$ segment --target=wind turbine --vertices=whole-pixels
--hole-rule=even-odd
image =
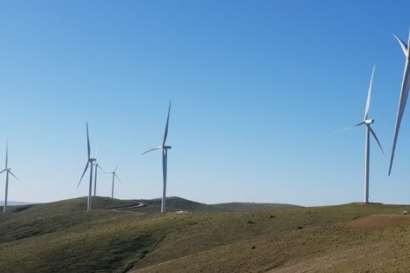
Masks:
[[[371,124],[374,123],[374,119],[368,119],[368,115],[370,107],[371,96],[375,67],[373,67],[370,84],[369,86],[367,99],[364,117],[362,122],[344,129],[340,131],[343,131],[357,126],[366,125],[365,152],[365,161],[364,184],[364,202],[369,204],[369,172],[370,152],[370,134],[373,136],[377,143],[384,156],[384,152],[378,139],[375,133],[371,127]]]
[[[104,172],[105,174],[105,171],[100,167],[98,162],[97,159],[99,144],[98,142],[97,147],[95,159],[95,167],[94,184],[94,196],[96,196],[97,180],[97,178],[98,168]]]
[[[168,133],[169,118],[170,114],[171,106],[171,102],[170,100],[169,106],[167,119],[164,136],[163,140],[162,145],[149,150],[143,153],[144,154],[148,153],[148,152],[160,149],[162,150],[162,154],[163,172],[163,192],[161,208],[161,212],[165,212],[166,210],[166,191],[167,171],[167,150],[172,148],[171,146],[167,146],[165,145]]]
[[[114,194],[114,188],[115,178],[117,178],[123,188],[124,188],[121,181],[118,176],[117,177],[116,171],[119,166],[118,164],[117,166],[113,172],[111,172],[112,176],[112,193],[111,198],[113,198]]]
[[[87,210],[91,210],[91,202],[92,182],[93,166],[96,159],[90,157],[90,145],[88,127],[88,122],[86,122],[87,140],[88,158],[84,171],[81,177],[77,187],[77,190],[88,168],[89,165],[90,167],[90,173],[89,192],[87,206]]]
[[[6,213],[8,196],[8,188],[9,174],[10,174],[18,181],[22,184],[18,178],[11,172],[11,168],[8,168],[8,141],[7,139],[6,150],[6,156],[5,165],[5,169],[0,172],[1,173],[6,172],[6,178],[5,193],[5,197],[3,209],[3,213]]]
[[[410,61],[409,63],[410,55],[410,50],[408,46],[410,43],[410,30],[409,32],[408,43],[407,45],[400,39],[395,35],[393,35],[397,40],[401,46],[403,51],[406,58],[405,66],[401,88],[400,96],[397,114],[395,127],[393,141],[391,157],[390,161],[389,174],[390,175],[392,168],[393,161],[394,157],[396,144],[399,131],[402,118],[406,105],[408,95],[409,91],[410,81]]]

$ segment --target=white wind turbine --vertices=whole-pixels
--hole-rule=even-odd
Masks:
[[[5,169],[0,172],[1,173],[6,172],[6,178],[5,193],[5,197],[3,209],[3,213],[6,213],[8,197],[8,190],[9,174],[11,174],[16,180],[20,182],[23,187],[24,187],[18,178],[11,172],[11,168],[8,168],[8,141],[7,139],[6,150],[6,156],[5,165]]]
[[[373,69],[370,84],[369,86],[367,99],[364,117],[362,122],[339,131],[338,132],[353,128],[354,127],[364,125],[366,126],[365,150],[365,161],[364,184],[364,202],[369,204],[369,172],[370,152],[370,134],[373,136],[377,143],[384,156],[384,152],[378,139],[375,133],[370,125],[374,123],[374,119],[368,119],[368,115],[370,107],[371,96],[375,66]]]
[[[410,84],[410,61],[409,63],[410,55],[410,50],[408,46],[400,39],[395,35],[394,36],[397,40],[401,46],[405,55],[406,59],[401,89],[399,102],[395,126],[393,141],[391,157],[390,159],[389,174],[390,175],[392,168],[393,161],[394,157],[396,144],[399,131],[402,118],[406,105]],[[410,44],[410,32],[409,30],[408,44]]]
[[[119,166],[118,164],[117,166],[113,172],[111,172],[112,176],[112,192],[111,197],[113,200],[114,196],[114,190],[115,178],[117,178],[123,188],[124,188],[121,181],[118,176],[117,177],[116,171]]]
[[[163,172],[163,192],[161,208],[161,212],[165,212],[166,210],[166,191],[167,171],[167,150],[172,148],[171,146],[167,146],[165,145],[168,133],[169,118],[170,114],[171,107],[171,103],[170,101],[169,106],[167,120],[165,130],[163,141],[161,146],[156,147],[147,151],[142,154],[144,154],[148,153],[148,152],[160,149],[162,150],[162,154]]]
[[[98,160],[97,162],[97,158],[98,152],[99,144],[98,142],[97,147],[95,159],[95,166],[94,183],[94,196],[96,196],[97,181],[97,177],[98,169],[99,169],[105,173],[106,173],[99,165]]]
[[[90,157],[90,145],[88,129],[88,122],[86,122],[87,140],[88,159],[83,173],[78,184],[77,188],[77,190],[88,168],[89,165],[90,167],[90,173],[89,192],[87,206],[87,210],[91,210],[91,201],[92,195],[91,197],[92,187],[92,181],[93,169],[94,161],[95,163],[96,159]]]

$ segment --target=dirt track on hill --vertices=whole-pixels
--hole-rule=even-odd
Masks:
[[[138,213],[139,211],[134,210],[136,209],[147,206],[147,204],[143,203],[139,203],[138,205],[134,206],[130,206],[115,208],[111,210],[119,212],[125,212]]]

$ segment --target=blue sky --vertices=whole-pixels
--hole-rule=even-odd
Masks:
[[[0,158],[5,156],[6,139],[9,138],[9,165],[24,185],[24,189],[14,180],[10,181],[9,200],[46,202],[88,195],[87,179],[76,189],[81,172],[73,172],[84,167],[87,160],[85,122],[89,123],[91,147],[94,154],[99,141],[98,159],[103,170],[111,171],[120,163],[117,173],[126,189],[117,186],[115,196],[122,199],[156,198],[162,194],[161,152],[154,152],[141,156],[142,152],[162,143],[168,104],[172,100],[168,144],[174,147],[169,151],[168,196],[178,196],[205,203],[238,201],[291,203],[307,206],[314,206],[363,201],[364,146],[365,128],[360,127],[334,135],[330,133],[362,121],[372,66],[376,65],[372,99],[369,117],[376,120],[373,127],[386,153],[385,159],[373,140],[371,145],[370,180],[370,201],[387,203],[410,203],[410,113],[405,112],[399,137],[392,174],[388,176],[388,164],[405,59],[403,52],[392,34],[396,34],[406,42],[410,26],[409,1],[373,1],[371,5],[364,1],[324,1],[280,0],[266,1],[0,1],[0,127]],[[110,196],[111,176],[100,174],[97,195]],[[4,195],[5,175],[0,176],[0,196]]]

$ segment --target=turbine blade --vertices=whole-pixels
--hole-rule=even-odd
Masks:
[[[406,58],[406,63],[405,70],[403,75],[403,79],[401,89],[399,102],[397,114],[395,127],[393,140],[392,151],[390,160],[389,175],[390,175],[394,158],[396,143],[397,143],[397,139],[400,128],[402,117],[406,106],[410,83],[410,64],[408,60]]]
[[[5,170],[0,171],[0,174],[4,172],[5,171],[7,171],[7,169],[3,169]]]
[[[90,146],[89,135],[88,126],[88,122],[86,122],[87,139],[87,143],[88,155],[88,159],[90,159],[90,150],[91,150]]]
[[[82,180],[82,179],[84,176],[87,170],[89,165],[89,161],[87,161],[87,163],[85,167],[84,171],[81,177],[77,186],[77,190],[79,186]]]
[[[359,123],[345,128],[329,134],[327,135],[331,135],[340,133],[340,132],[348,130],[354,127],[355,127],[365,124],[365,122],[363,121]]]
[[[100,142],[98,142],[97,145],[96,154],[95,155],[95,159],[99,158],[96,156],[98,156],[99,146]]]
[[[368,91],[368,93],[366,105],[365,111],[364,120],[367,120],[368,113],[370,108],[371,94],[372,90],[373,80],[375,70],[375,66],[373,66],[373,67],[370,83]]]
[[[368,126],[370,131],[377,143],[380,149],[384,156],[385,156],[385,154],[379,141],[375,133],[371,127],[369,126],[371,125]]]
[[[85,168],[80,168],[82,169],[79,169],[73,172],[73,173],[77,173],[77,172],[85,170],[83,169]]]
[[[147,151],[142,154],[143,155],[147,153],[155,150],[162,149],[162,146],[158,146],[160,147],[156,147]]]
[[[23,187],[24,188],[25,188],[21,181],[10,171],[9,172],[19,183],[20,181],[20,183]]]
[[[165,146],[166,141],[168,133],[169,118],[170,114],[171,106],[171,102],[170,100],[169,106],[167,120],[165,130],[163,141],[162,146]]]
[[[407,45],[409,45],[410,43],[410,28],[409,30],[408,41]],[[407,49],[408,49],[408,48],[407,47]]]
[[[6,154],[5,165],[5,169],[7,169],[8,163],[8,139],[7,137],[6,148]]]
[[[118,180],[119,181],[121,186],[122,186],[123,189],[125,189],[121,181],[118,176],[114,173],[114,175]]]
[[[118,164],[113,173],[115,174],[115,173],[118,168],[120,164]]]
[[[397,118],[395,128],[393,140],[392,150],[390,159],[389,170],[388,175],[392,174],[391,173],[394,157],[395,151],[397,140],[398,132],[400,127],[401,117],[399,122],[399,118]]]
[[[98,168],[104,172],[106,175],[106,172],[101,168],[99,164],[98,165],[97,163],[96,168]]]
[[[407,48],[408,49],[406,44],[399,38],[395,35],[393,33],[393,35],[397,40],[402,48],[403,51],[406,57],[408,57],[407,50],[408,52]],[[409,36],[410,38],[410,35]]]

